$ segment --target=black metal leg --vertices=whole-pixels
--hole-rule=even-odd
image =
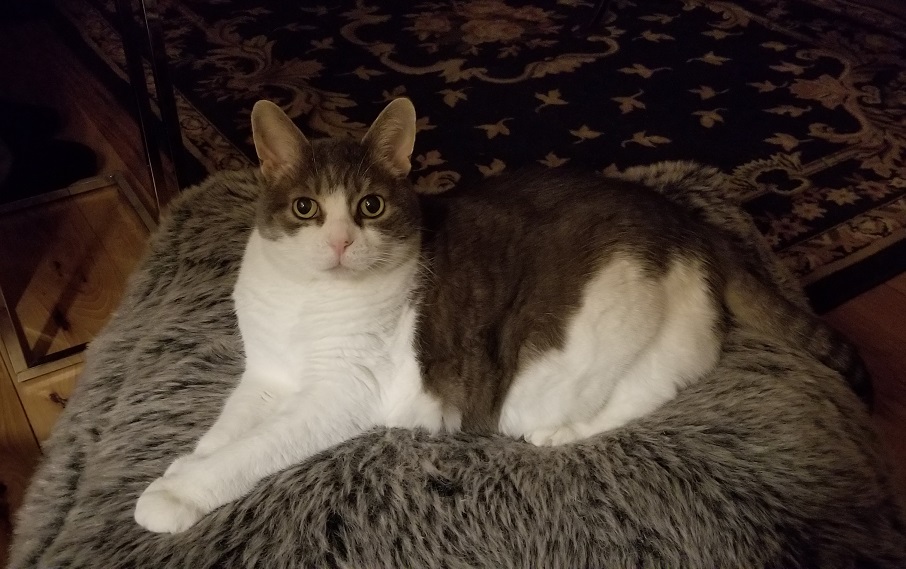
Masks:
[[[165,132],[165,142],[168,147],[169,154],[174,166],[177,184],[181,188],[187,184],[185,148],[182,141],[181,130],[174,93],[174,89],[170,78],[168,62],[160,16],[156,0],[141,0],[147,34],[151,67],[154,79],[158,105]]]
[[[186,182],[186,158],[172,84],[169,77],[164,40],[156,0],[140,0],[146,36],[142,35],[141,28],[137,22],[131,0],[115,0],[127,66],[127,74],[135,97],[138,119],[158,210],[162,201],[169,201]],[[143,48],[147,48],[161,117],[159,122],[155,117],[151,107],[142,56]],[[176,187],[171,186],[163,166],[162,156],[167,156],[174,168]]]

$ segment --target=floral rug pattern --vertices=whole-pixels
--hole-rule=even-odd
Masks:
[[[404,94],[412,99],[420,115],[413,178],[421,186],[442,189],[534,164],[608,172],[658,160],[691,159],[716,165],[733,176],[728,192],[741,200],[781,259],[808,285],[848,268],[865,289],[879,277],[852,269],[873,254],[906,243],[906,36],[902,22],[839,0],[790,1],[746,0],[615,0],[610,14],[593,30],[584,30],[594,6],[585,0],[478,0],[407,2],[343,1],[321,6],[241,0],[173,0],[160,2],[185,142],[208,170],[244,167],[255,157],[250,143],[249,112],[256,99],[269,98],[282,105],[309,136],[359,136],[388,100]],[[59,0],[59,5],[97,55],[121,74],[124,64],[110,0]],[[906,255],[897,267],[886,267],[887,272],[906,269]]]

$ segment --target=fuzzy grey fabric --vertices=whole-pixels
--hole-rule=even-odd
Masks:
[[[19,518],[12,553],[12,567],[349,567],[428,567],[889,568],[906,568],[906,534],[864,406],[837,374],[786,347],[738,330],[732,332],[718,370],[654,414],[616,431],[565,447],[539,448],[505,437],[439,436],[401,430],[377,430],[332,449],[266,480],[244,499],[219,509],[182,535],[159,535],[146,532],[131,519],[136,497],[177,455],[187,452],[216,417],[225,398],[238,379],[243,364],[230,295],[252,217],[258,185],[256,172],[222,173],[183,194],[154,238],[149,256],[134,278],[118,313],[90,349],[87,368],[50,441]],[[631,170],[625,177],[646,181],[723,227],[764,260],[766,269],[793,299],[803,302],[791,278],[770,259],[748,220],[714,190],[723,178],[715,171],[677,163]]]

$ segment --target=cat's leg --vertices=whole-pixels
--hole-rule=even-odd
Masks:
[[[635,260],[619,258],[602,268],[586,286],[582,305],[568,324],[563,347],[540,355],[523,368],[513,382],[501,412],[501,431],[512,436],[522,435],[529,443],[541,446],[565,444],[582,438],[576,424],[592,419],[598,413],[625,371],[641,356],[656,337],[661,327],[667,295],[664,287],[649,277],[644,269]]]
[[[328,448],[359,434],[375,426],[374,413],[367,394],[351,390],[349,381],[329,381],[325,380],[298,394],[281,406],[280,410],[243,436],[204,456],[198,455],[175,471],[168,473],[151,483],[138,499],[134,515],[137,522],[151,531],[177,533],[185,530],[209,512],[246,494],[263,479]]]
[[[177,473],[199,459],[210,454],[247,433],[268,417],[272,415],[279,404],[293,394],[288,381],[277,381],[247,370],[234,390],[228,397],[216,421],[200,438],[191,453],[176,458],[165,471],[165,476]]]
[[[292,394],[289,380],[279,380],[253,370],[246,370],[236,387],[227,399],[217,420],[196,444],[193,454],[206,455],[211,453],[246,433],[271,414],[283,399]]]
[[[647,415],[674,397],[680,387],[701,377],[716,365],[722,341],[722,332],[718,324],[720,309],[703,273],[695,266],[676,262],[658,287],[653,287],[646,298],[642,287],[615,289],[629,308],[620,311],[616,306],[588,300],[574,321],[564,353],[561,375],[575,374],[566,381],[578,395],[572,398],[571,411],[559,424],[543,425],[526,433],[526,440],[537,445],[559,445],[582,439],[621,426],[634,419]],[[597,286],[607,282],[598,277],[589,288],[590,299],[606,298],[609,290]]]
[[[619,380],[603,407],[592,419],[577,424],[574,428],[581,439],[620,427],[631,421],[649,414],[674,398],[682,387],[698,380],[714,369],[719,359],[723,340],[723,333],[718,324],[719,311],[714,300],[703,292],[697,295],[689,294],[671,299],[664,324],[654,342]]]

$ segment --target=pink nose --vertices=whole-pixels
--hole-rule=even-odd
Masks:
[[[341,238],[336,240],[332,240],[330,243],[331,248],[335,251],[338,259],[340,259],[347,248],[352,244],[352,239],[348,238]]]

